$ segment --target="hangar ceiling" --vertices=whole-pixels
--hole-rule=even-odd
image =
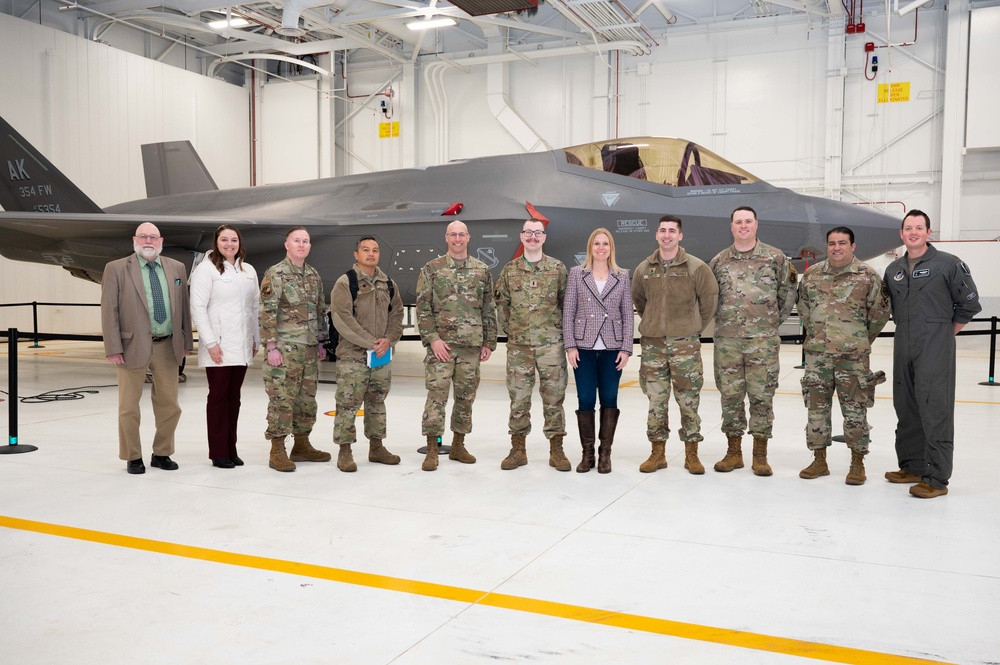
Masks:
[[[444,58],[472,53],[498,53],[579,45],[598,49],[605,46],[639,54],[657,47],[670,33],[708,25],[796,15],[815,20],[844,15],[842,0],[541,0],[537,10],[499,11],[506,8],[530,4],[532,0],[426,0],[271,0],[233,5],[215,4],[210,0],[85,0],[78,3],[60,3],[65,11],[77,11],[86,21],[89,38],[98,40],[117,24],[124,22],[203,50],[209,55],[230,57],[253,54],[302,58],[330,52],[350,53],[351,58],[381,57],[402,64],[428,56]],[[454,18],[455,26],[412,31],[407,24],[432,18]],[[472,16],[459,8],[458,4],[472,11],[498,12]]]

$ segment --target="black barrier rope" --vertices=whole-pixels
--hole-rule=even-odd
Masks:
[[[34,396],[18,397],[19,404],[30,404],[45,403],[83,399],[87,394],[98,394],[100,388],[115,388],[118,384],[108,384],[51,390]],[[0,391],[0,394],[9,394],[4,391]]]

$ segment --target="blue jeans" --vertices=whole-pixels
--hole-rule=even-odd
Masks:
[[[597,394],[599,393],[601,408],[616,409],[619,383],[622,372],[616,368],[616,362],[619,351],[606,349],[596,350],[578,349],[579,358],[578,367],[574,369],[574,374],[577,391],[579,410],[585,412],[595,410]]]

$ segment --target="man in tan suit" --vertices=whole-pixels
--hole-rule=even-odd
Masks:
[[[173,471],[179,467],[169,456],[174,453],[174,433],[181,414],[178,398],[178,368],[193,345],[186,270],[181,262],[161,256],[163,239],[155,225],[145,222],[137,228],[134,238],[135,254],[108,263],[103,274],[101,309],[105,351],[108,361],[118,368],[119,394],[119,457],[126,461],[128,474],[145,473],[140,438],[140,401],[148,367],[152,374],[152,403],[156,426],[151,466]]]

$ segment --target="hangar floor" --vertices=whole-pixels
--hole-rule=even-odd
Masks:
[[[419,344],[404,341],[396,358],[387,447],[404,458],[395,468],[366,463],[365,446],[356,446],[357,474],[340,473],[333,464],[303,464],[291,475],[269,470],[263,434],[266,399],[257,367],[247,375],[240,432],[244,467],[226,471],[209,466],[204,430],[206,380],[192,360],[180,392],[184,414],[178,433],[177,471],[130,476],[117,458],[115,374],[96,343],[50,342],[41,350],[19,345],[20,395],[99,385],[79,400],[21,404],[19,440],[40,450],[0,459],[0,661],[13,664],[90,663],[481,663],[499,661],[591,663],[797,663],[813,659],[849,663],[993,663],[1000,659],[1000,494],[997,490],[1000,390],[976,385],[988,376],[986,337],[960,339],[955,472],[948,497],[920,501],[881,477],[895,466],[891,393],[884,385],[871,416],[874,429],[866,486],[844,485],[850,455],[842,443],[831,449],[831,476],[805,482],[796,475],[811,460],[804,443],[805,410],[798,390],[800,347],[783,346],[771,478],[757,478],[749,470],[693,476],[683,470],[682,448],[674,438],[668,444],[669,469],[642,475],[637,468],[649,453],[644,434],[646,400],[638,387],[638,358],[627,366],[621,396],[622,418],[610,475],[559,473],[549,467],[539,426],[529,440],[529,465],[509,473],[498,468],[509,447],[503,347],[485,366],[469,448],[480,460],[470,467],[444,459],[437,473],[421,472],[419,424],[424,395]],[[724,454],[718,394],[709,376],[700,410],[705,423],[702,459],[708,467]],[[891,340],[879,341],[872,361],[875,369],[891,370]],[[321,415],[313,441],[330,442],[333,418]],[[334,385],[320,388],[320,409],[334,409]],[[144,398],[147,465],[152,421]],[[578,462],[576,432],[571,430],[571,459]]]

